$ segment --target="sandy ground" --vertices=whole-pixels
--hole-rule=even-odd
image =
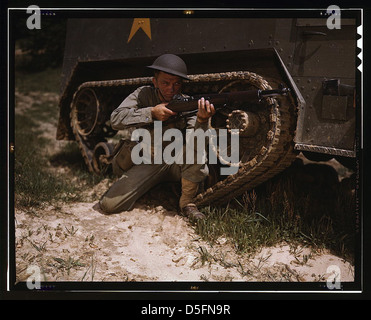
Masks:
[[[160,206],[149,209],[145,204],[139,204],[131,211],[113,215],[105,215],[100,211],[96,202],[68,204],[56,207],[51,206],[39,211],[16,210],[16,230],[17,274],[20,281],[28,279],[27,266],[36,265],[41,268],[44,281],[326,281],[329,276],[328,267],[334,265],[339,268],[342,281],[354,281],[354,269],[349,263],[325,251],[315,252],[308,248],[292,247],[284,243],[270,248],[263,248],[254,255],[237,255],[225,237],[218,239],[217,244],[211,245],[201,240],[186,220],[172,211],[168,211]]]
[[[222,237],[213,245],[201,240],[187,220],[181,217],[174,211],[162,207],[159,203],[151,202],[161,190],[154,190],[154,194],[145,197],[130,211],[112,215],[105,215],[99,209],[97,202],[101,194],[108,188],[112,181],[105,179],[90,190],[84,190],[89,201],[66,204],[56,203],[40,208],[15,208],[16,271],[17,281],[26,281],[31,274],[26,270],[30,266],[37,266],[41,269],[42,281],[220,281],[317,282],[326,282],[329,277],[334,275],[333,271],[340,272],[339,277],[342,282],[354,281],[354,266],[326,251],[317,252],[303,247],[292,247],[285,243],[269,248],[263,248],[253,255],[236,254],[228,239]],[[56,151],[64,142],[55,142],[56,123],[44,124],[44,136],[49,136],[51,140],[50,154]],[[30,98],[17,93],[17,112],[22,112]],[[58,97],[44,96],[54,102]],[[58,168],[59,173],[63,172],[67,168]]]

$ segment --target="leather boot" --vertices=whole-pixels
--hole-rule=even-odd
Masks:
[[[182,194],[180,198],[179,203],[180,211],[181,215],[185,216],[191,219],[191,220],[195,220],[204,219],[205,215],[200,212],[197,207],[193,202],[193,200],[197,193],[199,184],[182,178],[181,185],[182,183]]]

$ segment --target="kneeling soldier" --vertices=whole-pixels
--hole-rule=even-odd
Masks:
[[[192,219],[200,219],[205,218],[193,202],[198,190],[199,184],[208,176],[208,168],[205,163],[179,164],[175,163],[171,164],[146,164],[132,165],[130,158],[130,143],[121,143],[121,148],[114,157],[112,165],[115,173],[121,176],[104,195],[100,201],[101,209],[107,213],[115,213],[130,210],[138,199],[153,187],[162,182],[181,181],[182,193],[179,202],[180,213]],[[182,79],[188,79],[186,65],[182,59],[172,54],[164,54],[156,59],[149,68],[154,69],[153,86],[143,86],[138,88],[123,101],[111,114],[111,125],[114,130],[125,130],[128,126],[148,124],[154,121],[165,121],[176,114],[166,107],[175,94],[181,94],[182,84]],[[183,133],[187,129],[193,128],[195,130],[200,128],[206,131],[209,127],[209,119],[215,112],[215,107],[203,98],[198,101],[198,110],[196,115],[180,119],[175,123],[164,125],[163,131],[170,127],[180,129]],[[153,138],[153,129],[150,134]]]

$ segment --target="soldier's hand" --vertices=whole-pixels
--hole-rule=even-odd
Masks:
[[[152,117],[157,120],[164,121],[168,120],[171,116],[176,115],[176,113],[167,108],[167,103],[162,103],[158,105],[157,105],[151,109]]]
[[[204,100],[206,99],[202,98],[198,100],[198,104],[197,121],[201,123],[208,121],[208,119],[214,115],[215,113],[215,109],[213,104],[211,104],[209,100]]]

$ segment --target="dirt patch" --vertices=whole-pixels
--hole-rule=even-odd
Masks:
[[[137,205],[133,210],[113,215],[106,215],[101,212],[96,202],[82,203],[57,206],[50,206],[40,210],[16,210],[16,260],[18,281],[25,281],[28,276],[27,269],[31,264],[41,267],[44,281],[326,281],[329,275],[328,268],[333,265],[337,266],[341,272],[341,281],[354,281],[354,269],[352,265],[325,251],[314,252],[308,248],[297,247],[293,248],[284,243],[270,248],[263,248],[254,255],[237,255],[227,239],[221,237],[214,246],[202,241],[185,219],[178,215],[173,211],[168,211],[160,206],[149,209],[143,204]]]

